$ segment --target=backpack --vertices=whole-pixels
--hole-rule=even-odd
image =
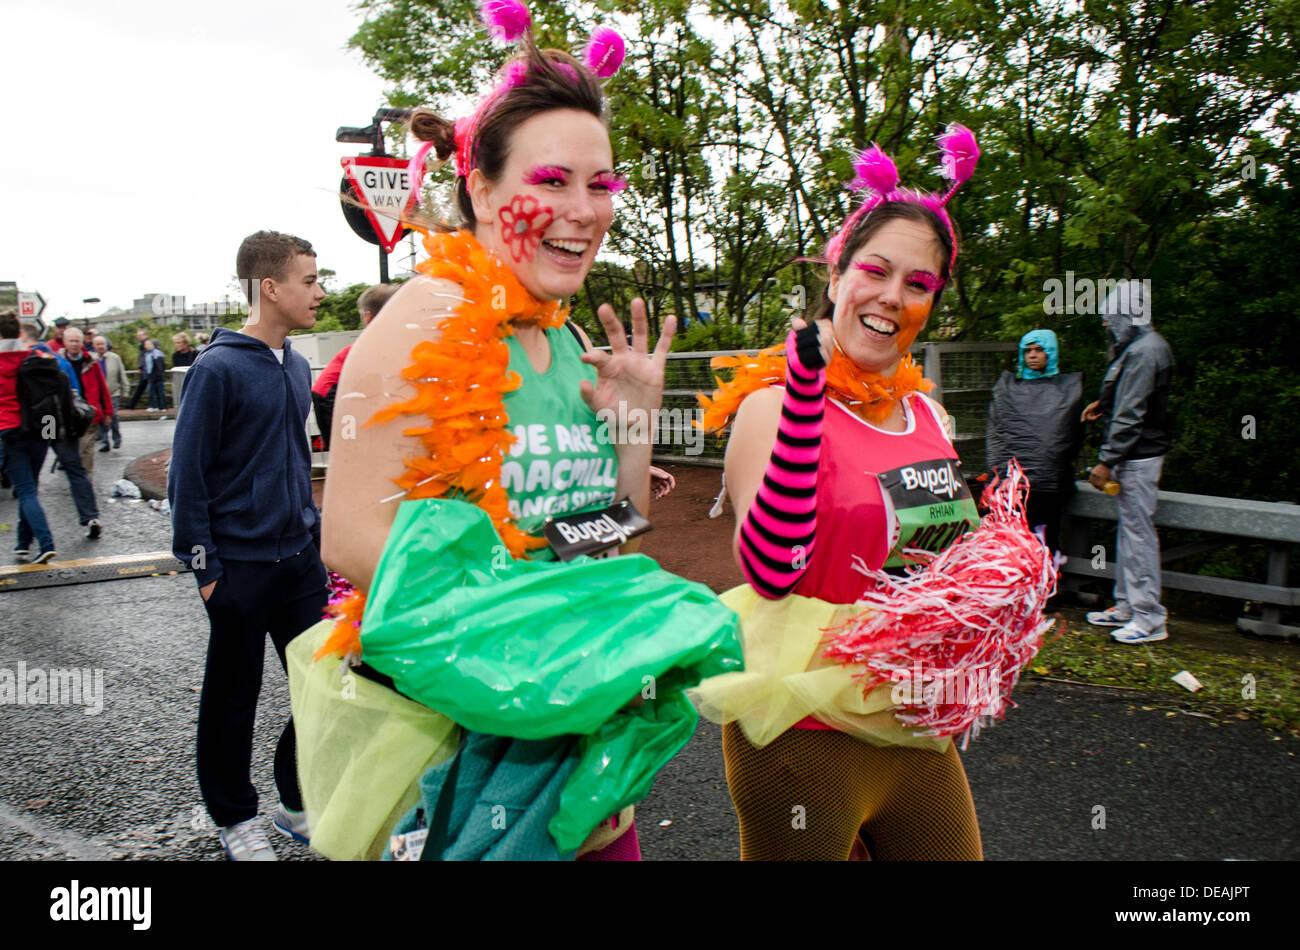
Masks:
[[[32,353],[19,364],[16,386],[22,421],[20,431],[23,437],[51,441],[79,437],[87,430],[94,415],[94,409],[77,393],[55,359]]]

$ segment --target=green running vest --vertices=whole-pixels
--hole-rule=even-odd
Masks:
[[[509,509],[521,531],[540,536],[546,517],[604,508],[614,502],[618,467],[614,445],[609,440],[606,430],[580,396],[579,383],[584,378],[596,384],[596,369],[580,361],[582,347],[569,329],[563,326],[545,331],[551,350],[551,364],[545,373],[536,373],[520,341],[514,335],[505,338],[510,350],[509,370],[520,375],[523,385],[503,397],[509,420],[507,428],[517,439],[502,464],[502,482],[509,496]],[[531,554],[532,559],[549,560],[555,556],[549,547]]]

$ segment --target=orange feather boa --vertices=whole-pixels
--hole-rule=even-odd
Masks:
[[[848,408],[873,424],[883,422],[901,399],[913,392],[929,392],[934,384],[926,379],[909,354],[904,354],[896,372],[887,378],[877,373],[864,371],[837,349],[827,370],[827,390]],[[743,400],[752,392],[775,385],[784,385],[786,377],[786,361],[783,344],[762,350],[756,356],[721,356],[713,358],[710,365],[714,369],[734,368],[736,372],[728,382],[715,376],[718,387],[711,396],[697,393],[699,404],[704,411],[703,420],[695,423],[706,431],[721,432],[727,428]]]

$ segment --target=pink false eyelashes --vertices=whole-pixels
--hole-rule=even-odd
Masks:
[[[933,273],[926,271],[916,271],[907,275],[908,282],[915,282],[921,285],[927,293],[936,293],[945,286],[945,281]],[[854,267],[873,276],[884,276],[884,271],[879,265],[863,262],[854,262]]]
[[[568,179],[567,171],[563,168],[558,166],[536,166],[528,170],[523,179],[525,184],[532,185],[538,185],[552,179],[557,179],[562,183],[567,183]]]
[[[928,293],[936,293],[944,287],[945,283],[941,278],[929,272],[921,271],[908,276],[910,280],[914,280],[921,284]]]
[[[558,166],[539,165],[528,170],[523,179],[525,184],[532,185],[539,185],[551,180],[557,180],[562,184],[567,184],[569,177],[568,169]],[[590,181],[593,186],[603,187],[610,192],[617,192],[623,190],[627,184],[624,176],[602,171]]]

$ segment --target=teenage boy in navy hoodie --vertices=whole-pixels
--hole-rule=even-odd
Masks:
[[[287,643],[320,618],[328,598],[326,572],[319,555],[320,513],[312,497],[310,452],[305,426],[310,405],[310,368],[306,358],[293,352],[287,333],[311,328],[324,292],[319,283],[314,251],[308,241],[266,230],[246,238],[237,254],[237,274],[250,297],[251,313],[240,331],[219,328],[188,372],[176,423],[168,481],[175,555],[192,566],[211,626],[198,723],[197,760],[200,791],[231,860],[277,860],[258,819],[258,796],[250,781],[253,731],[268,631],[283,667]],[[292,719],[282,731],[275,755],[275,778],[281,802],[273,823],[279,832],[306,842],[307,828],[297,777]]]

